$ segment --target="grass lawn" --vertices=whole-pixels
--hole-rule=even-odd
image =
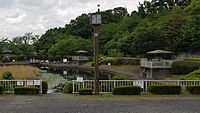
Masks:
[[[3,79],[2,74],[7,71],[11,72],[14,80],[23,80],[27,79],[25,80],[32,79],[36,79],[37,73],[38,73],[38,69],[34,67],[29,66],[25,66],[19,65],[21,66],[8,66],[0,67],[0,79]]]
[[[111,69],[123,71],[132,73],[136,73],[139,74],[140,72],[140,66],[132,65],[109,65],[111,66],[105,65],[101,65],[103,66],[99,66],[107,69]]]
[[[122,71],[133,73],[139,74],[140,72],[140,66],[134,65],[101,65],[100,67],[108,69],[110,69]],[[90,67],[93,62],[88,62],[83,65],[85,66],[89,66]]]

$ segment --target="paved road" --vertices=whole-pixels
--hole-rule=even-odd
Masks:
[[[169,99],[171,100],[165,99],[157,99],[151,100],[147,99],[143,100],[141,99],[127,100],[120,99],[120,101],[102,99],[104,100],[90,99],[84,99],[76,98],[73,96],[65,94],[48,94],[50,95],[34,96],[4,96],[0,96],[0,113],[200,113],[200,99]]]

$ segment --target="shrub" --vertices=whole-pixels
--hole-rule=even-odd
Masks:
[[[128,80],[130,79],[126,76],[122,75],[116,75],[111,78],[113,80]]]
[[[141,59],[137,58],[132,59],[134,58],[131,58],[127,59],[129,58],[125,58],[122,60],[122,64],[125,65],[140,65],[140,60]]]
[[[113,90],[113,94],[116,95],[140,95],[141,93],[141,87],[139,86],[118,86],[120,87],[115,87]]]
[[[200,65],[200,62],[196,62],[186,61],[176,61],[172,63],[172,73],[175,74],[179,74],[177,75],[182,74],[187,74],[194,71],[195,70],[199,69]]]
[[[3,94],[3,86],[0,86],[0,94]]]
[[[122,59],[120,58],[106,58],[104,59],[100,61],[99,60],[99,65],[108,65],[109,62],[111,65],[121,65],[122,63]]]
[[[200,80],[200,69],[198,70],[196,70],[190,73],[182,78],[180,79],[185,80]]]
[[[149,90],[149,92],[153,94],[159,95],[168,94],[166,95],[176,94],[180,94],[181,92],[181,86],[177,85],[151,85],[148,90]]]
[[[73,84],[70,82],[66,82],[63,90],[63,93],[72,93],[73,91]]]
[[[16,87],[14,90],[15,94],[30,94],[34,95],[35,94],[39,94],[39,88],[33,87]]]
[[[79,95],[92,95],[93,90],[88,88],[83,88],[85,89],[79,89],[78,92]]]
[[[193,94],[200,95],[200,85],[195,85],[193,86],[188,86],[186,87],[186,91],[190,93],[191,94]]]
[[[4,80],[5,79],[9,79],[9,80],[13,78],[12,75],[13,74],[9,71],[4,72],[2,75]]]
[[[42,81],[42,94],[47,94],[48,86],[48,82],[46,81]]]

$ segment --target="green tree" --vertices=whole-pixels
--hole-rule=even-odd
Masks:
[[[68,55],[72,55],[76,54],[76,51],[81,50],[85,50],[91,52],[92,50],[92,41],[90,41],[85,39],[79,38],[81,37],[70,36],[66,36],[66,37],[58,41],[56,44],[52,45],[52,46],[48,51],[49,55],[62,55],[60,56]]]

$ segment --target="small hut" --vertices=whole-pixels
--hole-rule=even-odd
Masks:
[[[141,72],[140,70],[142,77],[143,75],[143,78],[155,79],[159,79],[163,78],[171,73],[171,66],[173,62],[173,52],[162,50],[155,50],[153,51],[147,52],[146,55],[147,58],[143,59],[141,59]]]

